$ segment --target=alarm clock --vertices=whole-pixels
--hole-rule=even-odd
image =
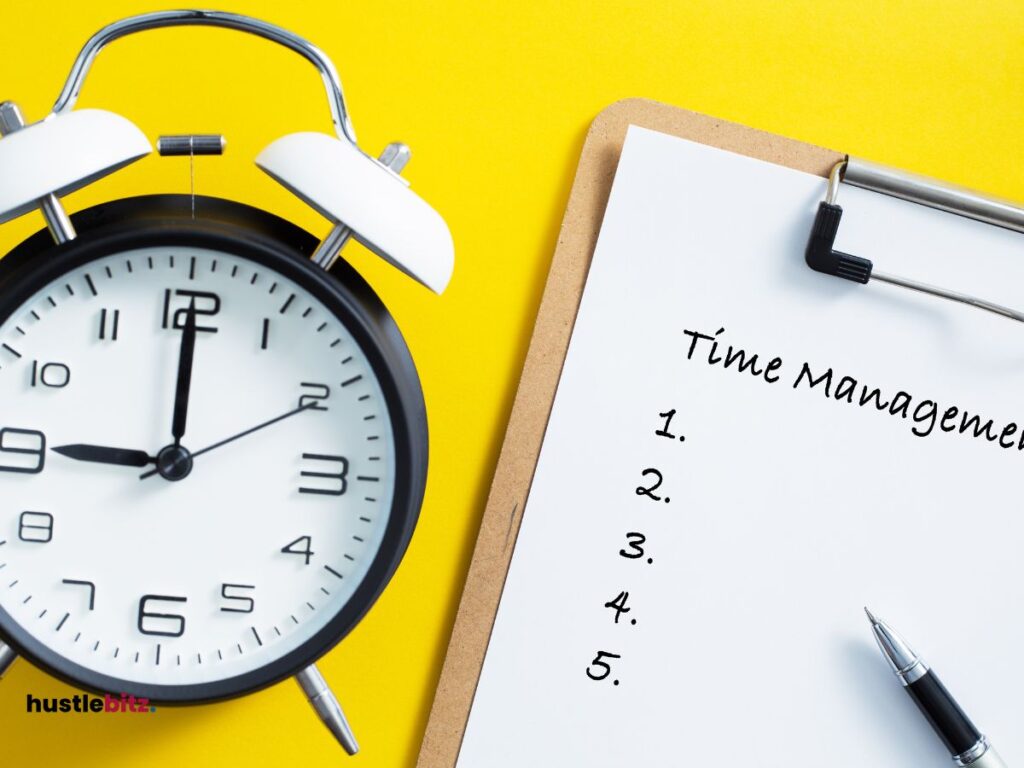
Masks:
[[[410,541],[423,500],[428,460],[427,420],[419,378],[403,337],[381,299],[338,252],[351,237],[439,295],[450,280],[454,261],[452,238],[443,220],[399,175],[410,154],[398,143],[374,159],[357,145],[338,77],[330,60],[313,45],[272,24],[226,12],[184,10],[143,14],[107,26],[86,43],[50,116],[28,125],[12,102],[0,107],[0,224],[39,208],[48,224],[0,261],[0,674],[18,656],[83,689],[163,703],[198,703],[238,696],[295,676],[326,725],[351,754],[358,748],[336,698],[314,664],[360,622],[390,580]],[[59,198],[150,154],[151,143],[128,119],[107,111],[72,109],[95,55],[110,41],[149,29],[184,25],[214,26],[250,33],[283,45],[312,62],[323,78],[337,135],[299,132],[274,141],[255,160],[260,168],[330,220],[334,227],[321,239],[276,215],[235,201],[164,193],[110,202],[67,216]],[[161,154],[215,152],[224,147],[219,136],[162,138]]]

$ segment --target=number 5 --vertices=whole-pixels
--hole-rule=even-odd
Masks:
[[[603,651],[599,651],[586,670],[586,674],[591,680],[598,681],[605,680],[611,673],[611,667],[603,658],[614,659],[620,659],[621,655]],[[595,667],[600,671],[596,673],[591,670]],[[614,681],[616,685],[619,681]]]

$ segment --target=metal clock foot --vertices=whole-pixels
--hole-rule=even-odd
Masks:
[[[0,679],[2,679],[18,657],[15,651],[0,640]]]
[[[319,245],[311,257],[314,263],[325,270],[329,270],[338,258],[341,250],[352,236],[352,230],[343,224],[338,222]],[[408,146],[399,142],[395,142],[388,145],[378,158],[379,162],[396,174],[400,174],[411,158],[411,152]]]
[[[321,719],[349,755],[355,755],[359,750],[358,744],[336,697],[314,663],[296,675],[296,680]]]

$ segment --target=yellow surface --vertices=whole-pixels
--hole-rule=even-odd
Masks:
[[[426,507],[411,548],[392,585],[365,622],[320,665],[340,694],[364,749],[351,765],[392,768],[414,765],[471,548],[580,149],[589,121],[606,105],[623,97],[645,96],[1005,195],[1024,198],[1024,107],[1020,76],[1024,68],[1024,13],[1018,1],[688,2],[684,0],[412,3],[309,0],[295,3],[229,2],[222,7],[278,22],[317,43],[338,65],[361,142],[373,153],[395,138],[411,144],[415,157],[405,175],[449,221],[457,247],[456,277],[440,300],[355,247],[346,251],[391,307],[410,343],[424,382],[432,426],[432,464]],[[107,107],[133,118],[148,134],[221,131],[229,139],[229,155],[197,161],[198,192],[235,198],[280,213],[314,232],[326,232],[327,223],[255,169],[250,160],[261,147],[288,131],[330,129],[319,80],[305,62],[269,44],[220,30],[160,31],[118,43],[99,58],[80,105]],[[240,700],[200,708],[164,709],[150,717],[24,714],[25,695],[61,696],[73,691],[21,662],[0,685],[0,765],[104,766],[336,765],[346,762],[291,683]],[[171,5],[110,0],[75,2],[7,0],[0,7],[0,99],[18,100],[30,120],[49,110],[81,43],[101,25],[126,15]],[[187,160],[151,158],[67,200],[72,211],[117,196],[188,190]],[[36,214],[0,228],[0,250],[5,251],[42,223]]]

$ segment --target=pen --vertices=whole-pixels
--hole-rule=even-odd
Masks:
[[[937,677],[899,634],[865,608],[878,644],[887,660],[907,691],[950,751],[957,766],[976,768],[1006,768],[1005,764],[994,750],[985,736],[980,733]]]

